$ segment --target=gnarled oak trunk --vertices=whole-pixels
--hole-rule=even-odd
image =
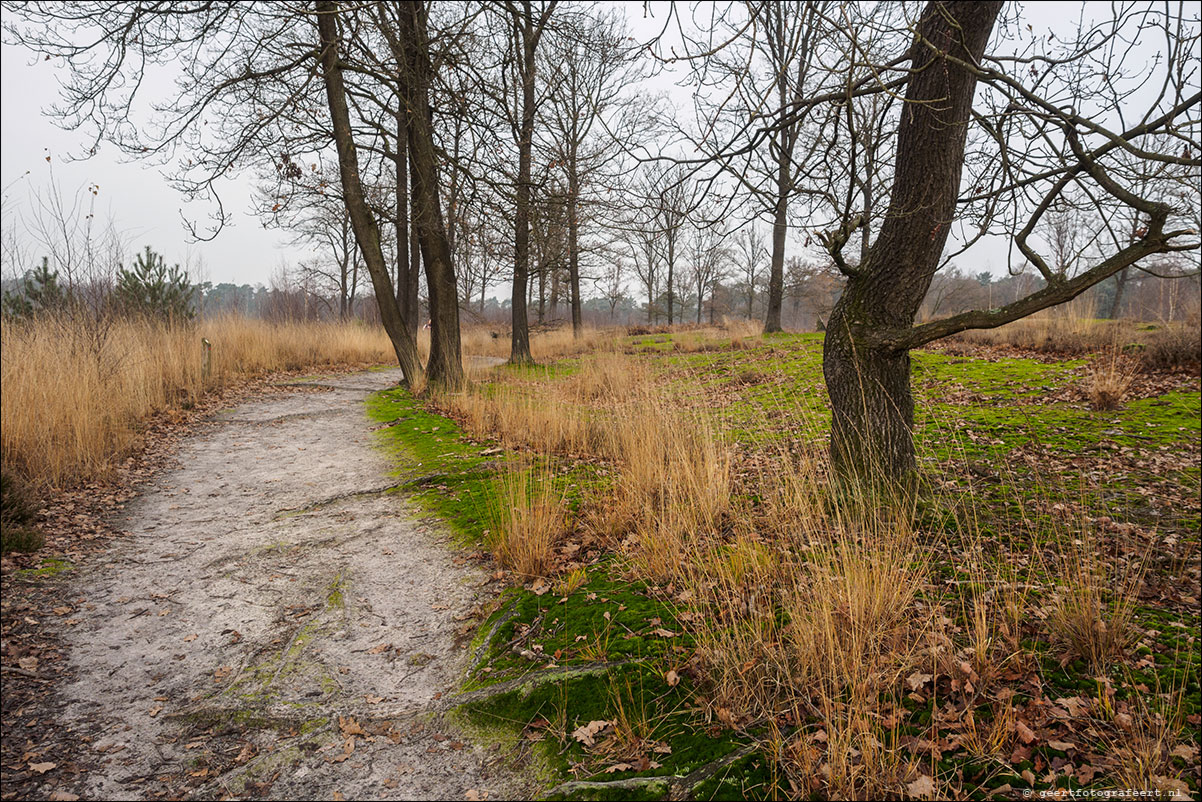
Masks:
[[[892,484],[908,484],[916,470],[909,354],[893,334],[910,329],[939,264],[953,218],[961,177],[967,130],[977,79],[972,70],[955,62],[979,63],[1002,3],[990,0],[979,2],[930,2],[924,10],[910,54],[912,73],[899,126],[895,177],[888,211],[877,238],[861,265],[849,269],[848,283],[833,312],[826,332],[823,366],[833,411],[831,453],[834,468],[845,476]]]

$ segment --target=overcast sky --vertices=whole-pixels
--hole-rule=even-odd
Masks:
[[[266,229],[249,213],[251,184],[248,178],[226,184],[223,196],[225,207],[232,215],[232,223],[211,242],[191,242],[180,212],[205,223],[207,211],[201,204],[186,208],[183,197],[168,186],[157,168],[144,163],[124,161],[115,147],[105,144],[94,158],[74,162],[68,157],[79,152],[84,139],[78,134],[60,129],[41,113],[58,99],[58,79],[50,62],[37,61],[24,49],[3,45],[0,49],[0,182],[4,195],[4,226],[12,225],[29,212],[32,192],[45,190],[53,177],[65,193],[83,195],[89,183],[98,185],[94,211],[101,224],[111,218],[136,252],[150,245],[171,263],[205,263],[201,281],[265,284],[283,257],[292,263],[306,255],[303,250],[286,247],[287,236],[277,230]]]

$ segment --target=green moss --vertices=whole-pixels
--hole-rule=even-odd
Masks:
[[[53,577],[71,570],[73,566],[71,562],[64,558],[52,557],[45,557],[37,568],[21,569],[14,572],[14,576],[25,579],[39,579]]]
[[[326,604],[327,608],[336,609],[341,609],[345,607],[345,592],[349,584],[343,575],[340,572],[332,581],[328,587],[326,597]]]

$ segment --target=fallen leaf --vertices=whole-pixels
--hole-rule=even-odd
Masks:
[[[53,791],[48,798],[52,802],[77,802],[80,798],[79,796],[65,791]]]
[[[937,790],[935,784],[930,776],[924,775],[907,785],[907,793],[912,797],[925,799],[935,797]]]
[[[934,677],[930,674],[919,672],[915,672],[906,678],[906,683],[912,691],[918,691],[929,681]]]
[[[589,747],[595,745],[595,736],[609,725],[609,722],[604,720],[594,720],[580,727],[573,731],[572,736],[579,742]]]
[[[23,670],[33,672],[37,670],[39,660],[35,657],[23,657],[18,660],[18,666]]]
[[[529,588],[531,592],[538,596],[545,595],[551,588],[550,584],[544,579],[540,577],[532,583],[532,584]]]
[[[183,642],[191,642],[196,640],[199,636],[195,632],[183,638]]]
[[[680,678],[675,670],[669,670],[665,676],[665,680],[670,687],[674,687],[679,684]]]
[[[382,653],[388,650],[392,647],[392,643],[381,643],[369,649],[367,653],[374,655]]]
[[[153,706],[148,712],[150,717],[155,717],[163,710],[163,704]]]
[[[676,637],[678,633],[662,628],[658,628],[654,630],[653,634],[661,637],[668,638]]]
[[[353,736],[347,738],[344,744],[344,750],[341,754],[330,759],[330,762],[335,763],[341,763],[348,759],[355,750],[355,739]]]
[[[32,763],[28,764],[30,769],[37,774],[44,774],[57,766],[57,764],[53,762],[41,762],[39,763]]]
[[[338,717],[340,731],[347,737],[358,735],[363,736],[369,735],[353,717],[344,717],[340,715]]]
[[[365,695],[365,700],[367,704],[373,705],[378,704],[383,701],[384,697],[380,696],[369,695]]]
[[[334,802],[345,802],[346,798],[344,795],[337,791],[333,791],[331,797]]]
[[[1053,749],[1060,751],[1067,751],[1075,748],[1074,744],[1062,741],[1055,740],[1047,741],[1047,745]]]
[[[481,802],[488,799],[488,792],[472,788],[474,789],[467,789],[464,793],[464,799],[470,802]]]
[[[612,773],[624,771],[628,771],[634,768],[630,763],[617,763],[606,768],[605,773]]]
[[[52,609],[55,614],[60,616],[68,614],[72,612],[72,608],[68,606],[61,606]]]
[[[1015,722],[1015,730],[1020,740],[1025,744],[1031,744],[1036,740],[1037,736],[1025,723],[1020,720]]]

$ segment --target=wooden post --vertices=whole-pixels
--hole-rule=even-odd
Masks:
[[[206,338],[202,338],[202,381],[207,382],[211,375],[211,342]]]

